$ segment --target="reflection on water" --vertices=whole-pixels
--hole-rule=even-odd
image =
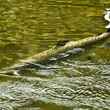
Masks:
[[[49,110],[53,109],[53,110],[59,107],[63,108],[67,108],[71,110],[73,108],[77,109],[82,108],[82,110],[85,109],[105,109],[109,110],[109,102],[110,104],[109,97],[110,92],[109,79],[109,70],[110,66],[105,66],[101,68],[101,66],[92,65],[91,68],[81,65],[76,70],[81,72],[81,74],[70,71],[73,69],[65,69],[65,73],[62,75],[61,70],[56,73],[61,75],[51,78],[52,79],[30,78],[22,77],[20,80],[18,77],[18,80],[14,81],[11,79],[6,80],[8,81],[3,80],[0,85],[0,93],[1,107],[10,107],[8,108],[9,110],[13,109],[11,107],[15,108],[19,107],[17,106],[41,107],[41,109],[49,109]],[[75,76],[68,76],[66,75],[68,74],[71,73],[69,74],[75,73]],[[102,71],[106,69],[106,76]],[[83,70],[83,68],[88,70],[88,72]],[[87,73],[89,72],[90,74]]]
[[[69,61],[63,61],[59,63],[59,65],[57,63],[57,67],[59,66],[60,68],[61,69],[47,70],[41,70],[43,69],[31,71],[25,71],[23,76],[14,77],[14,76],[11,77],[7,76],[1,77],[0,92],[0,107],[5,109],[12,110],[14,109],[21,110],[28,107],[31,109],[37,108],[43,110],[57,110],[55,109],[63,110],[61,109],[68,110],[66,109],[72,110],[76,109],[74,110],[82,109],[80,110],[91,109],[96,110],[100,109],[104,109],[109,110],[110,104],[109,106],[110,100],[109,101],[110,88],[109,84],[110,80],[109,78],[110,74],[110,65],[102,64],[98,64],[86,62],[76,61],[73,62],[68,60]],[[56,67],[56,64],[51,65]]]
[[[34,68],[26,68],[18,73],[20,75],[18,76],[0,74],[0,110],[100,110],[110,110],[110,50],[109,39],[95,45],[85,48],[78,48],[68,51],[50,59],[48,62],[40,64],[30,64]],[[1,0],[0,3],[0,64],[0,68],[6,67],[15,63],[19,60],[27,57],[52,47],[56,45],[58,40],[71,40],[75,41],[87,37],[89,37],[104,31],[105,24],[102,17],[104,9],[110,5],[110,0],[99,0],[95,1],[91,0],[35,0]]]

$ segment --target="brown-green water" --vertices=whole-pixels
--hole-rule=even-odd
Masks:
[[[7,76],[0,73],[0,110],[110,110],[110,43],[109,39],[84,49],[84,51],[75,55],[74,54],[69,57],[65,59],[54,61],[51,63],[43,65],[45,67],[51,67],[55,69],[48,69],[36,68],[30,69],[28,68],[20,72],[20,76]],[[77,40],[92,36],[105,31],[104,27],[106,24],[103,18],[103,13],[105,8],[110,7],[110,0],[0,0],[0,67],[1,69],[15,63],[19,60],[35,54],[46,49],[50,48],[56,44],[58,40],[68,39],[71,40]]]

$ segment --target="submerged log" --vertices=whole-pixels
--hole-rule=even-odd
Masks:
[[[12,73],[17,74],[17,71],[24,69],[22,68],[26,68],[30,67],[31,64],[40,63],[49,59],[52,57],[53,57],[59,54],[67,51],[71,49],[80,47],[84,46],[89,45],[96,42],[100,40],[102,40],[106,38],[110,37],[110,32],[107,32],[103,33],[101,35],[87,38],[77,41],[71,41],[67,42],[64,46],[55,47],[42,52],[34,55],[23,60],[20,60],[18,63],[6,68],[5,67],[2,71],[1,69],[0,73],[14,72]]]

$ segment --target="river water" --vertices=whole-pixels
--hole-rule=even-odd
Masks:
[[[75,50],[71,50],[71,56],[67,57],[67,53],[64,53],[56,58],[52,58],[50,63],[48,62],[42,64],[38,64],[37,63],[38,67],[32,68],[27,68],[19,72],[19,76],[8,75],[0,74],[0,110],[110,110],[110,43],[109,39],[100,42],[87,47],[79,48]],[[110,6],[110,0],[0,0],[0,69],[10,66],[17,62],[17,61],[33,55],[40,52],[50,48],[56,45],[59,40],[72,40],[74,41],[100,34],[105,31],[105,27],[107,23],[103,19],[104,10]]]

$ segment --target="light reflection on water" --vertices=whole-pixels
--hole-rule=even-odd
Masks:
[[[109,39],[104,41],[104,44],[101,42],[93,47],[92,46],[83,49],[79,48],[75,50],[71,50],[56,57],[50,59],[50,62],[43,64],[36,64],[36,68],[28,68],[23,70],[19,72],[19,76],[4,75],[0,74],[0,109],[3,110],[100,110],[110,110],[110,46]],[[70,1],[62,0],[58,1],[54,0],[22,0],[24,1],[16,0],[1,0],[0,3],[0,61],[0,68],[2,68],[11,65],[19,60],[27,57],[52,47],[56,45],[58,40],[74,40],[74,41],[85,38],[104,31],[105,24],[103,20],[102,14],[105,8],[109,6],[110,1],[104,0],[92,1],[94,0],[68,0]],[[68,56],[69,53],[72,56]]]
[[[39,74],[36,78],[27,76],[27,79],[24,75],[19,81],[19,78],[13,81],[13,80],[9,78],[6,82],[4,78],[0,85],[0,99],[1,107],[4,107],[9,109],[10,110],[13,108],[18,108],[16,107],[21,106],[21,110],[23,106],[35,107],[39,107],[42,109],[40,110],[44,109],[51,110],[51,109],[56,110],[56,108],[63,109],[71,109],[69,110],[76,109],[92,109],[96,110],[100,108],[101,109],[105,109],[109,110],[109,105],[110,101],[109,100],[110,88],[109,84],[110,80],[109,78],[110,70],[109,71],[110,65],[94,65],[96,64],[85,65],[83,61],[80,65],[71,63],[63,62],[63,66],[66,65],[65,68],[60,69],[52,71],[52,72],[48,70],[48,75],[48,77],[46,73],[47,70],[41,70],[46,74],[43,74],[39,72]],[[53,75],[50,78],[49,76]],[[45,77],[45,78],[42,79],[42,77]],[[41,77],[41,78],[37,78],[40,77]]]

